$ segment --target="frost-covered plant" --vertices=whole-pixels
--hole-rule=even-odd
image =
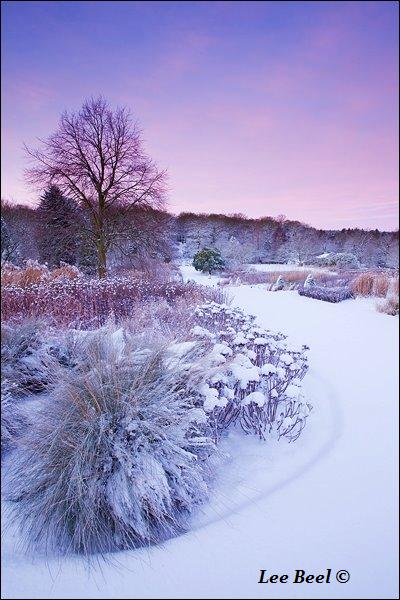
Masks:
[[[237,285],[241,283],[251,285],[265,284],[271,289],[282,274],[277,271],[257,271],[250,269],[238,269],[229,273],[229,278],[219,282],[225,285]],[[297,289],[304,284],[306,277],[305,271],[302,270],[284,271],[284,285],[283,289]],[[330,273],[327,269],[313,272],[312,277],[317,284],[321,285],[326,283],[328,284],[337,283],[338,279],[337,273]]]
[[[399,298],[395,296],[389,296],[382,300],[378,301],[376,307],[378,312],[387,314],[393,316],[399,315]]]
[[[318,263],[322,266],[333,266],[339,269],[360,269],[360,263],[358,259],[354,254],[350,253],[330,253],[326,256],[320,257]]]
[[[271,289],[273,291],[278,291],[283,290],[285,285],[285,281],[283,277],[280,275],[279,275],[276,281],[273,285]]]
[[[313,286],[308,288],[302,287],[304,288],[298,290],[299,295],[305,296],[316,299],[328,302],[335,303],[345,300],[353,298],[353,295],[351,291],[348,287],[327,287]]]
[[[194,284],[171,281],[167,282],[154,280],[150,278],[110,277],[102,280],[79,277],[69,278],[63,277],[23,288],[15,285],[6,285],[2,287],[2,318],[6,321],[13,319],[46,317],[56,324],[63,327],[95,328],[104,325],[111,316],[117,320],[132,318],[138,303],[150,302],[162,298],[171,305],[183,298],[198,303],[221,295],[221,291]]]
[[[74,368],[57,371],[48,401],[43,409],[34,413],[31,424],[22,437],[6,475],[7,496],[13,503],[13,515],[19,519],[28,546],[35,546],[64,553],[75,552],[86,556],[158,542],[184,529],[190,512],[207,497],[210,474],[210,458],[216,448],[207,434],[206,415],[199,405],[197,388],[209,369],[209,363],[204,361],[204,344],[191,343],[172,346],[147,348],[132,338],[126,339],[123,332],[109,329],[96,336],[89,336],[77,350]]]
[[[399,277],[395,277],[391,279],[387,292],[386,297],[382,300],[378,302],[376,307],[379,312],[394,316],[399,314]]]
[[[34,391],[41,391],[46,386],[52,366],[52,358],[44,339],[44,323],[39,320],[26,319],[19,323],[2,324],[1,331],[1,375],[17,386],[20,395]]]
[[[305,289],[310,288],[316,286],[316,283],[314,278],[312,274],[310,274],[312,273],[308,274],[306,280],[305,278],[304,287]]]
[[[1,451],[2,453],[12,448],[26,425],[26,418],[22,411],[18,401],[16,399],[17,391],[17,386],[6,379],[2,377],[1,386]]]
[[[301,381],[307,370],[306,346],[296,349],[288,348],[283,333],[274,333],[255,324],[255,317],[244,313],[239,309],[211,302],[196,309],[198,324],[190,331],[194,337],[208,341],[215,357],[215,362],[219,364],[219,370],[211,374],[206,383],[200,389],[203,399],[203,405],[208,415],[214,438],[218,440],[222,432],[232,424],[238,422],[246,433],[253,433],[264,439],[269,435],[295,440],[300,434],[306,423],[311,407],[305,400],[301,388]]]

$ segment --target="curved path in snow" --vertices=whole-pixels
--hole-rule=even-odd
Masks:
[[[397,319],[377,313],[371,301],[348,301],[334,305],[302,297],[294,292],[267,293],[261,286],[230,287],[234,304],[257,316],[260,323],[287,334],[292,343],[307,343],[310,347],[310,372],[306,375],[305,386],[315,409],[301,438],[294,444],[267,445],[243,436],[231,439],[232,460],[223,471],[210,503],[194,520],[192,531],[155,548],[118,554],[112,564],[106,564],[88,574],[81,560],[48,561],[28,559],[17,553],[14,540],[9,533],[3,541],[3,598],[390,598],[397,598],[397,514],[398,372]],[[309,574],[325,574],[328,567],[332,569],[332,583],[290,584],[295,569],[303,569]],[[258,584],[260,569],[266,569],[269,574],[289,574],[289,583]],[[215,279],[196,274],[188,266],[183,274],[207,284],[215,285]],[[351,575],[349,583],[337,583],[334,573],[345,568]]]

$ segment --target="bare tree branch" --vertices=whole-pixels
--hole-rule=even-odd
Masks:
[[[61,115],[58,129],[45,140],[41,140],[41,147],[37,149],[24,147],[33,164],[26,172],[26,177],[32,185],[43,188],[51,184],[57,185],[65,195],[72,197],[84,207],[90,216],[91,232],[97,251],[99,276],[103,277],[106,273],[107,250],[113,245],[113,236],[117,236],[115,223],[116,215],[138,206],[160,209],[164,208],[166,172],[158,170],[157,165],[143,152],[141,131],[126,108],[117,108],[114,112],[102,97],[85,101],[80,111],[71,113],[65,112]]]

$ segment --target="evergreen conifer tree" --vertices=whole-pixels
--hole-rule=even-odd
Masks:
[[[57,186],[51,185],[40,199],[40,203],[38,207],[38,211],[40,223],[39,228],[38,246],[41,262],[45,262],[50,266],[59,266],[61,262],[72,264],[77,263],[78,251],[78,245],[79,223],[80,217],[78,207],[74,201],[65,197]]]

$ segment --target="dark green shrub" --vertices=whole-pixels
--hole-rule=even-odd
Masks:
[[[221,254],[218,250],[206,248],[204,248],[195,254],[193,261],[193,265],[196,270],[204,272],[211,274],[213,270],[214,271],[223,269],[225,265],[224,261],[222,258]]]

